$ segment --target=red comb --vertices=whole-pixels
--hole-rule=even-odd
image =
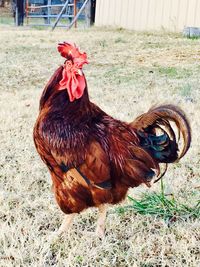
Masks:
[[[88,63],[87,58],[87,54],[84,52],[80,52],[78,48],[75,44],[69,42],[65,42],[63,43],[59,43],[58,46],[58,50],[63,57],[68,59],[72,59],[74,63],[75,64],[80,68],[82,68],[83,64]]]

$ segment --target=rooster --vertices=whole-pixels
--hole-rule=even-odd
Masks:
[[[150,187],[153,181],[158,180],[161,176],[160,163],[166,164],[175,162],[184,156],[189,148],[191,140],[191,132],[188,120],[181,109],[173,105],[164,105],[151,108],[148,112],[143,114],[130,123],[123,122],[115,119],[108,115],[96,105],[90,101],[85,77],[82,69],[84,64],[88,63],[86,53],[81,52],[74,44],[65,42],[58,45],[58,50],[65,59],[64,64],[57,69],[45,87],[40,100],[39,115],[34,128],[34,140],[36,148],[41,158],[47,166],[50,172],[53,184],[53,190],[57,202],[60,208],[66,215],[57,233],[59,235],[68,230],[76,214],[90,207],[97,207],[99,211],[96,232],[101,238],[104,234],[107,204],[116,204],[124,199],[129,188],[145,184]],[[170,122],[174,122],[183,141],[182,149],[179,153],[177,137]]]

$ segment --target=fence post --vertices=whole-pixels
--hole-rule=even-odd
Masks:
[[[47,22],[50,26],[51,21],[50,18],[51,9],[50,6],[51,4],[51,0],[48,0],[48,6],[47,11],[48,9],[48,15]]]
[[[15,15],[15,20],[16,26],[21,26],[23,25],[24,17],[24,1],[17,0],[16,2]]]
[[[71,28],[77,20],[80,15],[85,8],[85,7],[89,0],[85,0],[85,1],[80,9],[76,15],[73,19],[71,23],[68,25],[67,26],[68,31],[70,28],[71,30]]]
[[[18,7],[16,5],[15,12],[15,25],[18,26],[20,25],[17,23],[19,23],[18,14]]]
[[[25,9],[26,15],[26,21],[28,26],[29,20],[28,15],[29,11],[29,9],[28,11],[29,5],[28,0],[26,0],[26,5]]]

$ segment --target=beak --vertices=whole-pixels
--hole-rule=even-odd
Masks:
[[[83,76],[83,73],[81,69],[78,69],[77,72],[80,76]]]

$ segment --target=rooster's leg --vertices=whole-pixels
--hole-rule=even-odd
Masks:
[[[107,208],[105,205],[102,205],[98,207],[99,211],[99,217],[97,221],[97,224],[96,233],[98,237],[103,238],[105,235],[105,222],[106,218]]]
[[[71,213],[73,214],[65,215],[65,217],[61,225],[56,234],[59,236],[59,235],[63,234],[63,233],[68,231],[72,223],[73,219],[76,214],[75,213]]]

